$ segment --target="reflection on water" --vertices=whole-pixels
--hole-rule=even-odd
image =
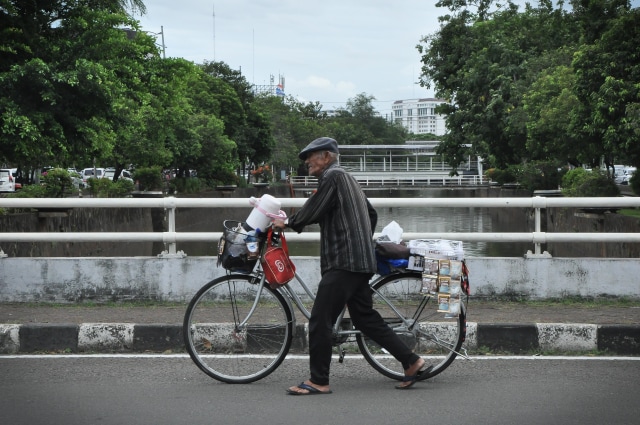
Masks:
[[[489,209],[483,208],[401,207],[377,207],[378,221],[376,232],[380,232],[384,226],[394,220],[402,227],[404,232],[436,232],[440,233],[451,232],[473,233],[494,232],[530,232],[529,224],[523,220],[502,220],[509,211],[502,210],[500,214],[492,213]],[[524,243],[470,242],[464,242],[465,257],[505,257],[522,256],[529,250],[534,250],[533,245]],[[444,189],[427,189],[418,191],[414,190],[390,190],[367,191],[367,197],[372,198],[390,197],[401,198],[418,198],[469,197],[469,192]],[[319,248],[317,244],[307,243],[289,243],[291,255],[319,255]],[[317,231],[318,227],[314,226],[309,229]]]

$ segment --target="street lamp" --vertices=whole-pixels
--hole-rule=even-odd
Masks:
[[[161,30],[160,32],[162,43],[161,43],[163,59],[166,59],[165,51],[166,49],[165,45],[164,36],[163,26],[161,26]]]
[[[161,35],[161,42],[160,46],[162,49],[162,55],[163,59],[166,59],[166,55],[165,52],[166,48],[164,38],[164,33],[163,26],[161,26],[161,31],[158,33],[153,32],[149,31],[145,31],[146,33],[156,35]]]

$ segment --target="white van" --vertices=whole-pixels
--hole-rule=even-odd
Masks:
[[[0,192],[15,192],[16,189],[15,184],[15,179],[11,169],[0,169]]]
[[[105,169],[103,168],[84,168],[81,173],[82,181],[86,184],[88,179],[91,178],[102,178],[104,177]],[[95,174],[94,176],[94,172],[95,170]]]
[[[133,181],[132,176],[132,174],[127,170],[122,170],[120,174],[119,179],[130,180],[128,181]],[[111,180],[113,180],[115,173],[115,169],[111,168],[107,168],[105,171],[104,178]]]

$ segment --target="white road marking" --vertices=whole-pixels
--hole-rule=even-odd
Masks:
[[[6,359],[26,359],[30,360],[45,359],[49,360],[56,359],[95,359],[104,358],[123,359],[138,358],[142,359],[147,358],[158,358],[162,359],[179,358],[189,359],[189,354],[180,354],[127,353],[123,354],[20,354],[0,355],[0,361]],[[534,355],[524,356],[508,356],[469,356],[471,360],[485,361],[502,360],[538,360],[542,361],[549,360],[582,361],[640,361],[640,357],[624,356],[538,356]],[[286,360],[308,360],[309,355],[287,355]],[[347,355],[345,359],[356,359],[365,360],[361,355]],[[224,358],[229,356],[223,355],[214,355],[210,357]],[[247,355],[250,358],[261,358],[266,356]],[[456,362],[464,362],[466,359],[457,359]],[[338,359],[337,354],[333,358]],[[432,357],[422,357],[428,359]]]

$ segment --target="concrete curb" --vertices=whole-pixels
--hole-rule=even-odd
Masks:
[[[0,354],[69,352],[74,353],[184,352],[182,326],[176,324],[84,323],[80,324],[0,324]],[[468,322],[465,346],[471,352],[479,349],[483,352],[496,353],[567,352],[576,353],[597,351],[621,355],[640,355],[640,325],[609,325],[546,323],[522,324],[501,324]],[[306,353],[308,332],[306,325],[297,325],[291,352]]]

